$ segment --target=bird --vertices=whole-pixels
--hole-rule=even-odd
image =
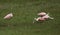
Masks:
[[[10,13],[5,16],[4,15],[4,19],[9,19],[13,17],[13,13]]]
[[[36,20],[37,21],[39,22],[39,21],[42,22],[43,22],[49,19],[55,19],[51,17],[50,18],[49,13],[44,13],[42,12],[43,15],[40,14],[42,13],[39,14],[40,16],[36,18],[34,18],[33,22],[34,24]]]
[[[41,17],[37,17],[39,18],[34,18],[33,24],[34,23],[36,22],[34,21],[40,22],[38,21],[42,22],[46,20],[45,19]]]
[[[41,17],[37,17],[39,18],[33,18],[37,21],[44,21],[45,19]]]
[[[46,13],[45,12],[41,12],[37,14],[37,15],[42,17],[46,15]]]
[[[49,15],[49,13],[47,14],[41,18],[48,19],[48,18],[51,19],[55,19],[49,16]]]

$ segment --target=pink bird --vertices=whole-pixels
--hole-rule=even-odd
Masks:
[[[3,18],[5,19],[9,19],[13,17],[13,15],[14,14],[10,13],[8,14]]]

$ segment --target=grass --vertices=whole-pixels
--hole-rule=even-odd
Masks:
[[[60,18],[59,14],[60,16],[60,1],[59,3],[60,0],[0,0],[0,35],[60,35],[60,26],[59,28],[60,24],[60,19],[58,18]],[[48,14],[48,11],[53,18],[54,16],[54,20],[44,21],[46,22],[41,23],[37,23],[37,21],[34,25],[32,22],[34,20],[32,19],[38,15],[36,14],[42,11],[47,12]],[[3,17],[8,13],[10,13],[11,11],[14,15],[15,16],[11,19],[9,20],[4,20]],[[9,23],[9,27],[8,25]]]

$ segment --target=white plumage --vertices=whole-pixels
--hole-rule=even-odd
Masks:
[[[51,19],[55,19],[51,17],[50,18],[49,14],[47,14],[41,18],[48,19],[48,18]]]
[[[37,17],[39,18],[34,18],[35,21],[33,21],[34,24],[35,22],[36,21],[45,21],[45,19],[41,17]]]
[[[41,17],[37,17],[39,18],[33,18],[37,21],[44,21],[45,19]]]
[[[48,12],[48,14],[44,12],[40,12],[42,13],[38,13],[39,18],[38,16],[38,18],[34,18],[35,21],[32,22],[34,23],[36,21],[42,21],[42,22],[48,19],[55,19],[51,17],[50,17]]]
[[[46,15],[41,18],[46,18],[46,19],[50,17],[48,14]]]
[[[10,13],[8,14],[3,18],[5,19],[9,19],[13,17],[13,15],[14,14]]]
[[[47,14],[44,12],[42,12],[37,14],[40,16],[43,16]]]

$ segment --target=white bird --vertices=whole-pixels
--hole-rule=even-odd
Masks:
[[[48,14],[43,12],[41,13],[37,14],[41,16],[42,17],[34,18],[35,21],[32,22],[34,23],[36,21],[44,21],[48,19],[55,19],[51,17],[50,17],[48,12]]]
[[[10,13],[8,14],[3,18],[5,19],[9,19],[13,17],[13,15],[14,14]]]
[[[41,18],[48,19],[48,18],[51,19],[55,19],[51,17],[50,18],[49,14],[47,14]]]
[[[36,21],[45,21],[45,19],[41,17],[37,17],[39,18],[34,18],[35,21],[32,22],[34,23]]]
[[[44,21],[45,19],[41,17],[37,17],[39,18],[34,18],[34,20],[39,21]]]
[[[41,13],[36,14],[40,16],[45,16],[47,14],[45,12],[41,12]]]

